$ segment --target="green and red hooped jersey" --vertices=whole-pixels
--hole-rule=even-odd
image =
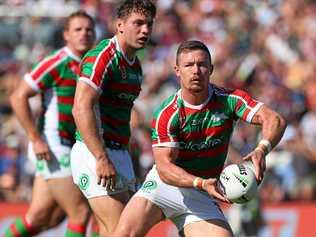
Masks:
[[[175,164],[181,167],[191,174],[205,178],[218,177],[223,168],[226,159],[229,143],[235,123],[239,118],[250,123],[254,115],[263,104],[256,101],[249,96],[246,92],[237,89],[231,90],[220,88],[210,84],[210,95],[207,101],[201,105],[190,105],[181,98],[181,89],[162,103],[158,110],[155,111],[152,123],[152,147],[175,147],[179,149],[178,157]]]
[[[57,144],[55,145],[61,144],[69,146],[72,146],[75,140],[75,134],[76,128],[72,114],[73,103],[77,78],[79,71],[80,58],[75,55],[68,47],[65,47],[52,53],[37,64],[32,70],[24,76],[24,79],[32,89],[40,93],[42,100],[42,114],[39,120],[39,128],[49,141],[50,145]]]
[[[121,146],[127,148],[130,136],[130,122],[131,110],[135,100],[138,96],[141,90],[142,76],[142,71],[140,63],[137,57],[130,61],[121,50],[117,38],[113,37],[102,41],[93,49],[86,54],[81,63],[80,70],[80,76],[79,80],[88,84],[98,92],[100,96],[97,104],[94,109],[97,115],[97,124],[100,135],[103,139],[105,144],[112,142]],[[82,140],[78,131],[76,139]]]

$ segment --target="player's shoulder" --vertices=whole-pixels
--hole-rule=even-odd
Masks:
[[[66,57],[67,57],[67,53],[65,52],[64,48],[60,48],[62,49],[54,49],[50,51],[45,55],[41,57],[37,60],[37,63],[46,62],[56,62]]]
[[[114,49],[115,51],[115,43],[110,39],[104,39],[98,43],[95,47],[91,49],[86,53],[85,57],[90,56],[96,56],[101,53],[105,51],[109,51]]]
[[[95,48],[89,50],[84,56],[82,60],[82,64],[84,64],[89,63],[87,64],[98,62],[101,60],[101,62],[105,65],[107,65],[107,62],[111,60],[115,54],[116,52],[116,47],[115,42],[111,39],[105,39],[101,41],[94,47]]]
[[[223,97],[238,96],[243,97],[248,95],[249,94],[245,91],[241,89],[236,88],[220,87],[222,86],[213,85],[213,90],[215,95],[221,97],[221,96]]]
[[[32,65],[32,71],[41,72],[41,74],[45,72],[47,72],[53,68],[59,67],[57,66],[62,63],[68,55],[64,48],[60,48],[62,49],[56,49],[51,51],[46,55],[38,59],[37,62]]]
[[[162,112],[173,112],[177,110],[177,106],[178,94],[176,93],[174,93],[160,103],[160,104],[154,111],[154,115],[156,116]]]

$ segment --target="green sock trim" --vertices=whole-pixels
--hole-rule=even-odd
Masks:
[[[65,237],[84,237],[85,235],[86,234],[82,233],[75,232],[69,229],[67,229]]]
[[[96,232],[92,232],[91,235],[91,237],[99,237],[99,234]]]
[[[7,231],[6,229],[6,233],[5,231],[4,237],[14,237],[9,228]]]
[[[20,218],[19,217],[16,221],[16,228],[20,234],[24,237],[26,237],[30,236],[26,227],[22,219]]]
[[[16,237],[15,233],[10,229],[13,228],[18,232],[19,236],[27,237],[31,236],[30,235],[27,228],[24,223],[22,219],[22,218],[19,217],[9,226],[4,235],[4,237]]]

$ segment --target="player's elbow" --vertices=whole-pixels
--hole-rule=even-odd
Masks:
[[[72,106],[72,110],[71,113],[72,111],[72,116],[73,116],[76,121],[79,116],[80,118],[80,110],[79,105],[78,107],[75,103],[73,107]]]
[[[163,182],[167,184],[171,184],[170,182],[169,175],[170,170],[169,172],[166,165],[167,164],[160,164],[156,163],[157,172],[159,176],[159,177]]]
[[[76,103],[76,100],[75,102],[72,109],[72,114],[75,120],[77,120],[78,117],[79,119],[82,113],[82,109],[80,105],[80,103]]]
[[[13,92],[12,92],[10,96],[9,97],[9,101],[11,106],[13,110],[15,110],[20,102],[25,101],[27,100],[26,95],[22,93],[17,90]]]
[[[278,113],[275,117],[275,119],[274,119],[276,124],[280,131],[282,131],[282,134],[285,130],[287,125],[287,123],[284,117],[283,117],[279,114]]]

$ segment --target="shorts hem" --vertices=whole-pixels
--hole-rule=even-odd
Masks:
[[[128,189],[123,189],[121,190],[109,193],[103,193],[93,194],[88,196],[87,197],[83,191],[83,193],[86,198],[89,199],[100,197],[105,196],[111,196],[122,193],[127,192],[130,190]]]

